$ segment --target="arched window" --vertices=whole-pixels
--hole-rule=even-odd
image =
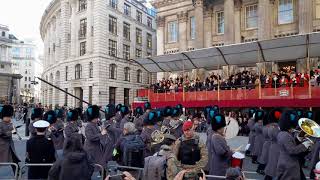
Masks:
[[[91,61],[89,64],[89,78],[92,78],[93,76],[93,64]]]
[[[117,77],[117,66],[114,64],[110,64],[109,69],[109,78],[112,79],[116,79]]]
[[[137,70],[137,83],[142,83],[142,72],[139,68],[139,70]]]
[[[82,68],[80,64],[77,64],[75,67],[75,79],[80,79],[82,74]]]
[[[126,81],[130,81],[130,68],[129,67],[125,67],[124,69],[124,73],[125,77],[124,80]]]

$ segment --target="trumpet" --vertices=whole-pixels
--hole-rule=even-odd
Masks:
[[[301,130],[299,134],[300,136],[303,131],[304,135],[304,139],[308,140],[309,141],[313,144],[315,143],[310,139],[310,137],[319,138],[320,136],[320,126],[314,121],[310,119],[306,118],[301,118],[300,120],[299,118],[298,124],[301,129]]]

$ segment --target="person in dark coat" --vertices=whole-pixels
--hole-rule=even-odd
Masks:
[[[137,107],[134,111],[134,118],[133,122],[135,125],[137,130],[141,133],[143,128],[143,119],[146,117],[142,115],[144,115],[144,113],[142,107]]]
[[[304,141],[298,145],[293,135],[293,131],[298,123],[298,116],[296,112],[289,110],[283,113],[282,113],[279,125],[281,132],[278,134],[277,139],[280,149],[279,159],[278,160],[276,178],[279,180],[298,180],[302,179],[300,170],[299,157],[299,153],[307,152],[310,147],[312,143],[309,141]]]
[[[254,125],[255,123],[254,118],[254,114],[256,110],[257,109],[252,108],[250,109],[249,110],[249,118],[248,123],[247,125],[250,131],[249,134],[249,141],[248,139],[249,148],[247,149],[245,154],[248,156],[251,156],[251,153],[254,147],[254,142],[255,136]]]
[[[156,152],[153,148],[152,150],[152,141],[151,134],[156,130],[154,126],[155,126],[157,117],[157,115],[155,111],[150,111],[152,112],[149,112],[147,117],[143,120],[144,126],[140,136],[141,137],[143,141],[146,146],[145,153],[145,157],[151,156]]]
[[[173,135],[177,138],[181,137],[183,135],[183,131],[182,126],[183,128],[183,123],[180,119],[181,113],[179,109],[175,107],[176,108],[173,108],[171,117],[172,117],[171,121],[169,122],[169,126],[171,129]]]
[[[170,122],[172,119],[172,111],[173,111],[172,107],[168,106],[167,105],[164,109],[163,113],[164,119],[162,123],[162,126],[166,126],[166,127],[170,128]]]
[[[270,125],[268,129],[268,135],[270,139],[271,143],[269,149],[267,150],[268,154],[267,158],[268,158],[265,169],[265,180],[271,180],[276,177],[276,174],[278,159],[280,151],[279,144],[278,146],[277,140],[277,136],[280,131],[279,126],[278,124],[281,116],[282,110],[277,108],[275,108],[269,113],[269,117],[268,118],[270,122]]]
[[[263,110],[258,110],[255,112],[255,116],[254,118],[255,122],[254,127],[255,136],[254,141],[254,146],[252,150],[252,159],[253,163],[257,163],[257,160],[258,158],[261,154],[263,146],[264,141],[263,130],[263,124],[264,114],[265,114]]]
[[[62,158],[63,152],[64,139],[64,135],[63,131],[64,129],[64,125],[62,121],[61,120],[57,120],[56,112],[55,112],[51,110],[47,112],[46,112],[44,116],[44,120],[50,123],[50,125],[47,131],[47,137],[49,137],[52,141],[54,145],[57,155],[58,158]]]
[[[37,121],[37,120],[41,120],[43,117],[43,109],[41,108],[33,108],[31,111],[31,117],[32,123],[31,121],[29,125],[28,129],[29,127],[30,138],[31,138],[36,135],[36,131],[33,125],[33,123]]]
[[[12,134],[16,133],[16,130],[11,122],[11,121],[14,111],[13,107],[10,105],[3,105],[5,106],[0,106],[0,119],[2,119],[0,122],[0,163],[4,162],[12,162],[18,164],[20,161],[16,153],[14,143],[12,139]],[[12,165],[13,172],[15,173],[16,167]]]
[[[122,106],[124,106],[122,104],[118,104],[116,107],[116,114],[114,119],[115,121],[114,127],[119,128],[120,128],[120,124],[123,117],[122,116],[120,111]]]
[[[89,156],[84,150],[82,145],[82,141],[76,134],[72,134],[67,140],[66,138],[66,145],[64,148],[64,158],[56,161],[51,168],[49,172],[49,180],[91,180],[91,177],[94,171],[94,165]]]
[[[314,179],[315,177],[314,170],[316,165],[320,160],[319,155],[320,157],[320,139],[318,138],[317,138],[314,140],[315,144],[312,148],[311,156],[310,171],[310,179]],[[313,120],[317,123],[320,124],[320,110],[319,110],[314,113],[311,111],[307,111],[305,115],[306,118]]]
[[[85,128],[85,133],[86,139],[84,144],[84,148],[89,155],[93,158],[93,162],[101,165],[104,167],[106,166],[106,162],[100,157],[103,157],[104,148],[103,146],[104,138],[103,136],[107,133],[106,129],[102,129],[101,133],[100,130],[98,126],[99,116],[100,118],[99,108],[96,104],[91,106],[90,105],[86,111],[86,115],[88,120],[88,124]]]
[[[209,175],[212,175],[223,176],[226,174],[226,170],[229,168],[231,160],[232,154],[234,153],[227,144],[226,139],[225,141],[224,135],[226,123],[225,118],[223,115],[214,113],[211,109],[208,116],[210,120],[213,132],[212,136],[209,138],[211,139],[210,148],[208,149],[208,153],[211,154],[211,160],[209,163]],[[214,178],[210,178],[208,179],[215,180],[215,178]]]
[[[56,158],[55,157],[55,152],[54,145],[52,141],[47,139],[45,135],[47,127],[50,125],[47,121],[41,120],[39,120],[33,123],[33,124],[36,129],[36,136],[33,137],[27,141],[26,146],[26,162],[31,164],[34,163],[40,163],[42,164],[47,163],[51,163],[55,162]],[[48,172],[50,168],[51,167],[29,167],[28,172],[28,179],[47,179],[48,177]]]

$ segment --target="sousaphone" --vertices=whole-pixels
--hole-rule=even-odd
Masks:
[[[313,143],[314,143],[309,137],[319,138],[320,136],[320,126],[314,121],[310,119],[306,118],[300,118],[298,122],[298,124],[302,131],[305,133],[304,138],[308,140]]]

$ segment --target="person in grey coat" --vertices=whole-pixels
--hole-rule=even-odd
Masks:
[[[143,141],[146,146],[145,153],[145,157],[152,156],[156,151],[152,149],[152,139],[151,134],[156,130],[154,126],[156,124],[157,116],[156,112],[154,111],[150,111],[152,112],[149,112],[147,117],[143,120],[144,125],[143,129],[140,135]]]
[[[279,125],[278,125],[281,115],[282,112],[281,109],[273,109],[269,114],[269,119],[271,122],[268,129],[268,135],[270,139],[271,143],[269,149],[267,150],[268,154],[267,158],[268,158],[265,169],[265,180],[271,180],[276,177],[276,174],[278,159],[280,151],[279,144],[278,146],[277,140],[277,136],[280,131]]]
[[[208,150],[208,154],[211,154],[211,161],[208,163],[210,164],[209,169],[209,175],[225,176],[227,170],[230,166],[231,158],[233,153],[234,153],[227,144],[224,135],[226,123],[225,118],[222,114],[216,114],[212,112],[214,110],[211,110],[208,116],[210,120],[213,132],[213,135],[209,138],[211,138],[211,142],[210,147]],[[207,179],[213,180],[217,179],[215,178],[209,178]]]
[[[31,111],[31,117],[32,123],[31,121],[29,125],[28,129],[29,127],[30,138],[33,138],[31,137],[36,136],[36,131],[33,125],[33,123],[37,121],[37,120],[41,120],[43,117],[43,109],[41,108],[33,108]]]
[[[149,110],[148,110],[144,113],[142,108],[141,107],[137,107],[134,112],[134,118],[133,123],[134,123],[137,130],[141,133],[143,128],[143,120],[146,118],[147,114],[151,111]]]
[[[255,135],[254,142],[254,146],[252,150],[252,159],[253,163],[257,163],[257,160],[258,158],[261,154],[263,146],[264,141],[263,130],[263,122],[264,114],[265,114],[263,110],[258,110],[255,112],[255,116],[254,118],[255,122],[254,129]]]
[[[254,147],[254,142],[255,136],[254,125],[255,123],[254,118],[253,116],[256,110],[257,109],[252,108],[250,109],[249,110],[249,118],[248,123],[247,125],[250,131],[249,136],[248,144],[250,144],[248,150],[247,148],[246,154],[247,156],[251,156],[251,153]]]
[[[47,112],[46,112],[44,116],[44,120],[50,123],[50,125],[47,131],[47,137],[51,139],[54,145],[58,158],[62,158],[63,153],[64,137],[63,131],[64,129],[64,125],[62,121],[61,120],[57,120],[56,113],[56,112],[51,110]]]
[[[14,111],[13,107],[10,105],[3,105],[5,106],[0,106],[0,119],[2,119],[0,122],[0,163],[5,162],[12,162],[18,164],[20,161],[16,153],[14,143],[12,139],[12,134],[16,133],[16,130],[11,122],[11,119],[13,115]],[[16,168],[15,166],[12,166],[13,172],[15,172]]]
[[[179,119],[182,113],[179,108],[174,107],[173,109],[172,107],[172,114],[171,116],[172,118],[169,123],[169,127],[171,128],[172,133],[176,138],[180,138],[183,134],[183,122]]]
[[[100,130],[98,126],[99,116],[100,118],[99,108],[96,104],[91,106],[90,105],[86,111],[86,115],[88,120],[88,123],[85,128],[85,133],[86,139],[84,145],[84,149],[93,160],[94,163],[99,164],[104,167],[106,166],[106,161],[102,158],[103,156],[105,147],[104,146],[104,141],[105,137],[103,136],[107,134],[107,130],[106,129],[102,129],[101,133]]]
[[[114,123],[114,127],[119,128],[120,128],[120,124],[123,117],[122,116],[120,110],[123,105],[122,104],[118,104],[115,109],[116,109],[116,112],[114,120],[115,122]]]
[[[128,106],[123,105],[120,109],[120,111],[122,118],[120,122],[120,129],[123,129],[125,123],[130,122],[130,111],[128,107]]]
[[[293,111],[288,110],[281,115],[280,123],[279,124],[281,132],[278,134],[277,139],[280,149],[279,159],[278,160],[276,178],[279,180],[298,180],[302,179],[300,172],[299,155],[300,153],[307,152],[310,147],[312,143],[309,141],[305,141],[299,144],[295,140],[295,138],[292,133],[294,129],[298,123],[298,115]]]
[[[66,143],[67,139],[71,137],[73,135],[75,135],[78,136],[81,140],[83,144],[85,140],[85,137],[80,133],[79,132],[79,126],[77,120],[78,122],[79,117],[78,110],[74,109],[75,110],[70,110],[67,114],[67,124],[64,130],[65,139],[64,141],[64,145],[66,145]]]

